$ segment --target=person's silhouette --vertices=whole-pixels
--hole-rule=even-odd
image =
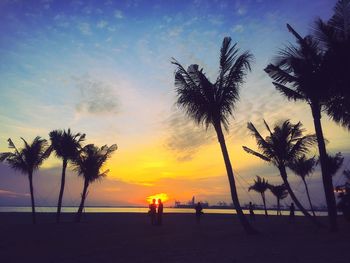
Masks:
[[[255,221],[254,206],[251,201],[250,203],[249,201],[249,207],[250,219],[253,221]]]
[[[294,222],[295,218],[295,208],[294,203],[291,203],[290,208],[290,214],[289,218],[291,222]]]
[[[163,204],[161,200],[162,199],[158,199],[158,206],[157,217],[157,221],[158,225],[162,225],[162,221],[163,209]]]
[[[157,209],[156,203],[156,199],[153,199],[151,204],[149,206],[149,212],[151,219],[151,223],[152,225],[156,225],[156,207]]]
[[[203,209],[200,202],[199,201],[195,207],[196,220],[199,225],[200,221],[201,216],[203,213],[202,211]]]

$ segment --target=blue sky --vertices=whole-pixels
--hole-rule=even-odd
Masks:
[[[202,164],[206,156],[214,153],[217,146],[213,132],[196,127],[175,108],[174,77],[174,68],[170,63],[172,56],[187,66],[197,62],[211,79],[215,79],[218,67],[218,55],[222,39],[226,36],[231,36],[241,50],[250,50],[255,56],[253,67],[241,92],[241,96],[230,131],[227,135],[232,154],[239,156],[236,162],[237,171],[250,183],[256,174],[261,174],[277,182],[276,171],[242,152],[241,145],[249,145],[254,148],[254,142],[247,133],[246,122],[251,121],[262,127],[262,117],[271,123],[288,118],[297,121],[301,120],[309,132],[313,132],[312,118],[306,105],[287,102],[275,91],[263,69],[283,45],[295,41],[286,28],[287,21],[303,35],[311,32],[313,21],[316,17],[329,18],[336,1],[327,0],[309,1],[266,1],[262,0],[234,1],[67,1],[50,0],[36,1],[2,1],[0,3],[0,92],[0,151],[6,151],[6,139],[10,137],[19,143],[20,136],[30,139],[38,135],[45,137],[53,129],[70,127],[74,130],[87,133],[88,142],[93,142],[99,145],[117,143],[120,148],[111,161],[111,178],[97,187],[91,201],[100,204],[140,203],[144,195],[163,192],[167,181],[181,186],[186,194],[170,193],[173,199],[191,198],[192,193],[212,202],[229,198],[220,155],[215,155],[215,161],[210,167]],[[324,117],[325,135],[329,140],[328,149],[332,152],[341,151],[345,154],[349,153],[348,132],[333,124]],[[19,187],[19,183],[9,184],[13,175],[7,169],[6,176],[0,182],[0,190],[23,194],[28,191]],[[38,174],[51,174],[61,163],[52,157]],[[112,191],[117,198],[99,198],[105,192]],[[133,190],[138,197],[129,201],[127,194]],[[58,172],[47,184],[52,184],[60,177]],[[74,187],[77,197],[80,190],[78,180]],[[315,192],[323,198],[318,186]],[[37,192],[44,191],[44,183]]]

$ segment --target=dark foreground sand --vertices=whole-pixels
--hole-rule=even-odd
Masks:
[[[242,230],[236,217],[231,215],[204,215],[200,225],[196,225],[193,214],[164,214],[164,225],[160,227],[150,226],[148,217],[144,214],[85,214],[82,222],[78,224],[69,222],[74,218],[72,214],[63,214],[63,223],[59,224],[54,223],[54,214],[38,214],[38,225],[30,225],[30,214],[20,213],[0,213],[0,262],[4,263],[19,262],[43,262],[47,263],[62,262],[167,262],[228,262],[232,263],[267,262],[285,262],[350,263],[350,223],[340,219],[341,231],[337,233],[331,233],[326,229],[316,229],[304,218],[298,217],[295,224],[290,224],[287,217],[278,218],[271,215],[267,220],[260,215],[254,224],[262,233],[257,236],[247,236]],[[327,218],[322,218],[325,223]]]

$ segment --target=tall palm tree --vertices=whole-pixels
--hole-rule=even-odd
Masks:
[[[101,180],[102,178],[106,176],[109,170],[101,172],[102,167],[115,150],[117,150],[117,145],[115,144],[109,147],[105,145],[100,148],[92,144],[90,144],[85,146],[81,149],[78,157],[73,162],[73,166],[75,171],[77,171],[78,175],[84,177],[84,184],[83,191],[81,197],[81,203],[80,203],[76,218],[76,222],[80,222],[84,205],[86,198],[89,185],[97,180]]]
[[[306,182],[306,177],[310,175],[311,175],[314,170],[316,163],[316,161],[314,157],[310,158],[308,158],[304,155],[301,156],[301,157],[295,160],[288,165],[288,166],[295,174],[301,178],[304,184],[306,192],[310,206],[310,208],[313,214],[313,216],[316,216],[314,210],[311,200],[309,191],[308,186]]]
[[[274,81],[273,84],[279,92],[289,100],[298,100],[303,101],[309,104],[311,109],[318,144],[323,182],[331,228],[332,232],[337,230],[337,217],[336,206],[332,178],[327,172],[326,163],[327,154],[321,122],[321,112],[326,106],[331,97],[330,88],[330,80],[328,76],[327,69],[328,69],[323,50],[320,46],[319,42],[310,36],[303,38],[287,23],[288,30],[297,38],[297,46],[291,45],[280,51],[275,64],[270,64],[264,69]]]
[[[33,174],[42,164],[44,160],[48,158],[51,152],[51,148],[48,145],[47,141],[38,136],[29,145],[25,139],[21,138],[24,143],[24,147],[20,149],[17,148],[11,139],[8,139],[9,148],[14,150],[11,152],[5,152],[0,154],[0,161],[6,161],[10,166],[12,168],[19,171],[24,174],[28,175],[29,184],[31,200],[32,212],[32,220],[34,224],[36,223],[35,204],[33,182]]]
[[[231,45],[231,37],[225,37],[222,43],[220,54],[220,65],[219,74],[214,84],[207,78],[202,69],[197,65],[190,65],[187,70],[177,61],[174,58],[172,62],[176,67],[175,78],[175,84],[177,96],[177,105],[185,111],[187,115],[191,118],[198,124],[203,124],[208,128],[209,125],[213,125],[220,145],[226,168],[231,191],[231,195],[239,220],[247,233],[256,233],[242,212],[237,193],[235,180],[226,144],[222,126],[227,130],[229,126],[229,117],[233,115],[235,105],[239,98],[239,88],[244,82],[244,78],[247,72],[251,70],[250,65],[253,58],[252,54],[247,51],[239,55],[236,43]]]
[[[335,6],[333,15],[326,23],[321,19],[317,19],[314,33],[316,37],[321,43],[325,51],[325,56],[328,76],[331,80],[329,84],[332,91],[332,95],[326,106],[326,112],[333,120],[350,130],[350,92],[348,87],[350,86],[350,74],[347,73],[350,66],[350,0],[339,0]]]
[[[280,201],[288,196],[288,191],[285,185],[284,184],[278,185],[273,185],[269,184],[269,189],[274,196],[276,197],[277,201],[277,215],[282,215],[280,207]]]
[[[253,191],[259,192],[262,198],[265,212],[265,216],[268,216],[268,214],[266,206],[266,202],[265,193],[267,189],[268,191],[269,186],[268,181],[263,178],[259,177],[261,176],[256,176],[256,180],[254,180],[254,184],[253,185],[249,187],[248,191],[255,190]]]
[[[265,120],[264,123],[270,135],[264,139],[252,123],[248,123],[248,128],[255,139],[257,143],[259,151],[255,151],[243,145],[243,149],[248,153],[258,157],[263,160],[277,167],[282,178],[283,182],[287,189],[289,194],[294,202],[304,215],[312,219],[314,223],[318,224],[316,220],[309,214],[296,197],[288,181],[286,167],[294,160],[309,151],[310,146],[314,145],[316,139],[314,135],[303,135],[302,123],[292,124],[288,119],[281,124],[275,126],[272,131]]]
[[[66,169],[69,162],[74,160],[77,158],[79,150],[81,149],[81,144],[85,139],[85,134],[77,133],[73,134],[70,129],[66,130],[57,130],[51,131],[49,135],[51,141],[51,145],[57,157],[62,159],[63,164],[62,165],[62,170],[61,183],[58,201],[56,219],[57,223],[59,223],[63,196],[64,192],[65,182]]]

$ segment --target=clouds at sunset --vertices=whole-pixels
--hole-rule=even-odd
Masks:
[[[265,134],[263,118],[271,125],[283,119],[291,119],[293,123],[301,120],[309,134],[314,130],[310,111],[307,104],[289,102],[280,96],[263,70],[283,45],[295,41],[284,25],[290,22],[302,35],[310,32],[313,20],[318,16],[328,18],[336,1],[322,0],[305,2],[300,0],[288,1],[251,0],[247,1],[160,1],[57,1],[19,1],[0,1],[0,54],[2,61],[0,68],[0,151],[7,151],[7,138],[11,137],[16,143],[21,144],[19,137],[31,139],[38,135],[47,138],[50,130],[70,128],[75,132],[87,133],[87,142],[99,145],[118,143],[118,149],[106,166],[111,170],[108,178],[92,187],[88,200],[88,205],[144,204],[145,198],[151,194],[166,192],[172,200],[188,200],[194,195],[213,203],[223,200],[230,202],[230,198],[224,164],[216,137],[211,128],[199,127],[185,117],[174,104],[176,99],[174,88],[174,66],[170,63],[172,56],[185,66],[198,63],[213,82],[218,71],[220,45],[224,36],[231,36],[241,50],[250,50],[255,57],[251,72],[241,90],[229,131],[225,135],[234,168],[244,179],[238,189],[245,203],[249,198],[246,193],[244,180],[251,183],[257,174],[280,183],[276,170],[244,152],[241,145],[257,148],[246,127],[250,120]],[[18,175],[1,165],[0,196],[8,196],[1,204],[19,204],[27,198],[26,178]],[[35,179],[39,195],[39,203],[47,197],[50,204],[55,204],[56,194],[49,197],[50,189],[58,190],[61,162],[52,156]],[[348,132],[323,117],[324,134],[329,141],[327,147],[332,152],[342,151],[348,157],[349,149]],[[74,200],[79,199],[82,186],[81,180],[70,172],[67,186]],[[320,175],[315,173],[311,190],[323,197],[320,187]],[[72,202],[67,194],[65,203]],[[318,154],[315,148],[310,154]]]

